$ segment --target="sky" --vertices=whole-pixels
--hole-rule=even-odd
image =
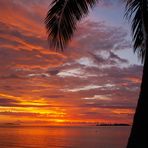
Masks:
[[[44,24],[44,20],[51,0],[0,0],[0,124],[11,123],[50,125],[77,124],[112,123],[132,123],[132,120],[138,97],[141,80],[142,70],[142,66],[136,55],[133,52],[131,40],[130,26],[124,17],[124,4],[118,0],[104,0],[99,3],[91,10],[89,15],[79,22],[73,38],[67,47],[63,52],[59,51],[57,52],[49,48],[46,30]]]

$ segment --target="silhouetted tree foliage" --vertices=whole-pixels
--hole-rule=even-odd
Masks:
[[[46,19],[45,17],[45,22],[48,34],[48,38],[50,43],[50,46],[56,49],[63,49],[73,35],[74,31],[75,31],[77,22],[85,15],[89,12],[89,8],[91,8],[96,4],[97,0],[53,0],[52,4],[51,2],[51,7],[47,14]]]

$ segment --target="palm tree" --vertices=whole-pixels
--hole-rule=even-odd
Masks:
[[[131,133],[129,138],[127,148],[148,148],[148,141],[147,137],[148,131],[148,90],[147,92],[148,86],[148,40],[148,0],[127,0],[127,9],[126,14],[130,19],[131,17],[133,18],[132,23],[133,41],[134,45],[134,50],[138,52],[141,57],[143,64],[144,62],[143,74],[140,92],[139,98],[136,110],[134,117]]]
[[[147,54],[148,48],[148,0],[125,0],[126,2],[126,16],[132,19],[132,29],[133,35],[134,51],[138,52],[139,55],[144,63],[143,74],[140,93],[138,102],[136,110],[134,117],[133,123],[130,136],[128,141],[127,148],[148,148],[148,141],[147,137],[148,131],[148,91],[147,92],[148,84],[148,52]],[[75,31],[77,22],[84,16],[88,13],[90,8],[94,6],[98,1],[99,0],[54,0],[52,1],[50,10],[49,10],[45,19],[45,23],[48,34],[48,39],[51,46],[52,47],[56,49],[56,50],[59,49],[63,50],[72,37],[74,32]]]

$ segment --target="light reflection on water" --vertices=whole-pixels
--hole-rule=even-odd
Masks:
[[[100,127],[96,126],[98,127],[0,127],[0,148],[125,148],[130,129],[130,127]]]

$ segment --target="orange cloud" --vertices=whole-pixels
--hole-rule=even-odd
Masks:
[[[140,78],[142,67],[138,65],[130,65],[128,62],[128,57],[121,58],[122,56],[115,54],[116,50],[121,50],[130,48],[127,43],[127,32],[121,27],[115,27],[108,25],[104,22],[97,21],[93,23],[90,18],[80,24],[74,38],[64,52],[56,52],[49,48],[46,38],[46,33],[43,22],[46,10],[48,9],[48,1],[43,1],[40,3],[37,1],[25,1],[25,2],[18,0],[8,0],[6,1],[0,1],[0,70],[0,123],[15,122],[20,118],[22,124],[52,124],[56,125],[73,124],[95,124],[98,122],[110,122],[114,123],[119,122],[130,123],[134,112],[137,94],[140,82]]]

